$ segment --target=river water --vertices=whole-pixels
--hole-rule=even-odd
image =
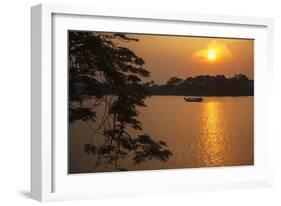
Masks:
[[[253,97],[204,97],[204,101],[200,103],[192,102],[185,102],[182,96],[153,96],[145,100],[147,107],[143,108],[139,108],[140,113],[138,118],[143,123],[143,133],[148,134],[155,139],[163,140],[168,144],[168,148],[173,154],[167,162],[161,162],[157,160],[151,160],[139,165],[134,165],[131,160],[131,156],[118,162],[119,167],[131,170],[164,169],[189,168],[224,166],[254,165],[254,101]],[[88,142],[91,135],[91,131],[88,124],[84,122],[78,122],[69,127],[70,142],[69,153],[69,173],[76,173],[102,171],[114,171],[114,167],[109,165],[96,167],[92,156],[83,152],[83,145]],[[134,135],[134,130],[130,132]]]

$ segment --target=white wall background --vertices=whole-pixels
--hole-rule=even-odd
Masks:
[[[47,1],[25,0],[7,0],[1,2],[0,13],[1,28],[0,35],[0,95],[1,99],[0,104],[0,139],[0,205],[37,205],[38,202],[31,200],[29,197],[30,147],[30,6]],[[274,0],[182,0],[153,0],[55,0],[47,2],[60,3],[82,4],[96,6],[100,5],[114,7],[117,9],[120,7],[167,11],[174,11],[198,13],[272,17],[275,21],[275,29],[274,33],[275,37],[274,47],[275,69],[275,102],[274,115],[272,115],[272,122],[280,122],[281,112],[281,65],[280,61],[281,55],[280,49],[281,45],[281,23],[280,0]],[[281,133],[276,125],[274,132],[276,133],[275,144],[275,177],[276,187],[269,189],[257,189],[233,191],[225,191],[170,195],[163,195],[92,200],[88,200],[69,202],[48,203],[46,204],[75,205],[79,204],[88,205],[197,205],[226,205],[230,206],[235,205],[281,205],[281,139]]]

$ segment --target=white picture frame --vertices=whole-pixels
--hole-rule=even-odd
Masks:
[[[142,194],[199,191],[206,191],[220,189],[232,189],[258,187],[269,187],[273,185],[273,134],[268,130],[269,119],[267,112],[271,105],[270,96],[267,91],[271,86],[271,80],[273,76],[273,19],[266,18],[192,14],[171,12],[166,13],[148,11],[118,10],[107,8],[95,8],[83,6],[58,5],[54,4],[41,4],[31,8],[31,19],[32,81],[31,90],[32,94],[31,105],[32,111],[31,120],[32,124],[31,135],[31,198],[42,201],[77,199]],[[206,36],[239,37],[255,38],[257,40],[255,46],[255,166],[245,167],[210,168],[127,172],[122,173],[68,175],[66,169],[67,165],[66,136],[67,118],[66,111],[67,87],[65,73],[65,69],[67,64],[65,31],[75,28],[82,30],[105,29],[114,31],[171,34],[187,34]],[[168,25],[173,29],[166,30]],[[192,27],[193,31],[187,29]]]

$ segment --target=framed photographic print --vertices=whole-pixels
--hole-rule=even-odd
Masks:
[[[272,20],[267,18],[241,17],[136,11],[44,4],[32,7],[32,171],[31,192],[33,198],[42,201],[156,193],[162,192],[195,191],[257,187],[272,186],[272,135],[268,128],[268,117],[267,112],[271,102],[268,93],[272,76]]]

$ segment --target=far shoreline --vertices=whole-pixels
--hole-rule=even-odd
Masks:
[[[191,95],[174,94],[152,94],[154,95],[150,95],[147,97],[160,96],[177,96],[188,97],[186,96],[195,97],[254,97],[254,95],[193,95],[189,94]]]

